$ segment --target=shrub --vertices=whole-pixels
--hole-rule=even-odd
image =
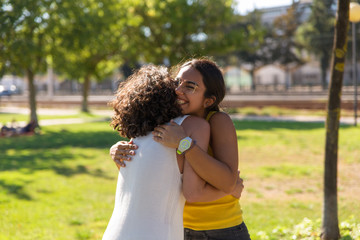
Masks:
[[[321,227],[321,220],[317,220],[313,221],[305,217],[299,224],[295,225],[292,229],[288,229],[280,226],[276,227],[272,232],[268,234],[262,230],[256,234],[256,239],[261,240],[315,240],[320,239]],[[360,223],[356,223],[352,218],[348,220],[340,223],[340,232],[341,236],[340,240],[360,240]]]

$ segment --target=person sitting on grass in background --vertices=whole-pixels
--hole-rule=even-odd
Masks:
[[[30,135],[34,134],[36,131],[37,126],[35,121],[33,120],[30,121],[26,126],[22,127],[18,127],[16,122],[14,119],[10,127],[5,126],[7,125],[5,123],[1,128],[1,136],[5,136],[9,137],[13,136]]]
[[[183,210],[186,198],[187,202],[201,201],[212,201],[227,195],[208,184],[195,173],[186,159],[185,153],[195,147],[205,150],[208,146],[210,132],[209,125],[204,119],[193,116],[182,116],[180,107],[176,102],[175,88],[176,84],[165,67],[158,67],[150,65],[141,68],[120,85],[114,99],[110,104],[115,112],[110,125],[119,132],[121,136],[129,138],[140,147],[132,165],[129,165],[127,169],[121,168],[119,172],[113,213],[103,236],[103,240],[180,240],[184,239],[183,226]],[[152,136],[152,132],[156,126],[167,123],[172,119],[182,127],[191,140],[185,145],[180,154],[176,154],[176,150],[165,146],[155,141]],[[234,194],[238,195],[241,190],[241,185],[234,189]]]
[[[243,220],[242,212],[239,202],[240,193],[236,198],[231,192],[237,184],[242,183],[238,171],[238,151],[236,131],[232,121],[228,114],[220,111],[219,106],[225,95],[225,85],[223,75],[215,62],[205,58],[189,60],[176,68],[176,78],[178,85],[176,89],[177,101],[181,108],[182,113],[206,119],[210,125],[210,142],[208,152],[201,148],[197,144],[185,153],[186,160],[200,177],[213,186],[228,194],[222,198],[209,202],[198,201],[194,202],[187,201],[183,213],[185,239],[192,239],[203,240],[211,239],[226,240],[249,240],[250,236]],[[189,136],[181,125],[173,122],[168,125],[157,126],[153,132],[155,140],[164,145],[176,149],[183,140]],[[142,146],[138,147],[136,143],[122,141],[113,145],[110,150],[111,157],[116,162],[118,167],[125,167],[124,161],[132,160],[130,156],[137,155]],[[139,160],[134,159],[128,165],[134,164]]]

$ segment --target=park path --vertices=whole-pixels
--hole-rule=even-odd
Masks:
[[[53,118],[55,119],[47,119],[39,120],[39,125],[42,126],[54,125],[67,124],[77,124],[89,122],[93,122],[110,120],[112,114],[112,110],[94,110],[90,113],[101,116],[98,118],[91,118],[89,119],[76,117],[72,118],[59,119]],[[56,109],[40,108],[36,110],[38,115],[59,116],[69,115],[68,116],[79,114],[79,109]],[[7,113],[26,114],[30,114],[30,110],[26,108],[14,107],[0,107],[0,113]],[[21,126],[28,124],[24,121],[18,121],[17,123]],[[1,121],[1,114],[0,116],[0,123]]]
[[[272,121],[295,122],[314,122],[325,123],[325,117],[317,116],[253,116],[234,114],[230,114],[231,118],[234,120],[262,121]],[[109,121],[112,114],[112,110],[92,110],[91,113],[96,115],[100,115],[101,117],[94,119],[75,118],[57,119],[48,119],[40,120],[39,123],[42,126],[52,125],[69,124],[83,123],[87,122],[102,121]],[[75,115],[79,113],[78,109],[53,109],[39,108],[36,112],[40,115],[50,115],[54,116],[63,115]],[[25,108],[15,107],[0,107],[0,113],[14,113],[29,114],[29,109]],[[354,117],[341,117],[340,122],[341,124],[352,125],[354,124]],[[21,125],[25,125],[25,122],[17,122]],[[358,122],[360,122],[360,118],[358,118]]]

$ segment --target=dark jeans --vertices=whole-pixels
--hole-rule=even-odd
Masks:
[[[239,225],[232,227],[223,229],[209,230],[201,231],[197,231],[186,228],[184,230],[184,239],[187,240],[251,240],[249,235],[248,230],[244,222]]]

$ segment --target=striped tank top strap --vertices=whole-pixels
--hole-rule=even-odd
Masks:
[[[206,119],[206,121],[209,121],[210,119],[217,111],[210,111],[207,116]]]

